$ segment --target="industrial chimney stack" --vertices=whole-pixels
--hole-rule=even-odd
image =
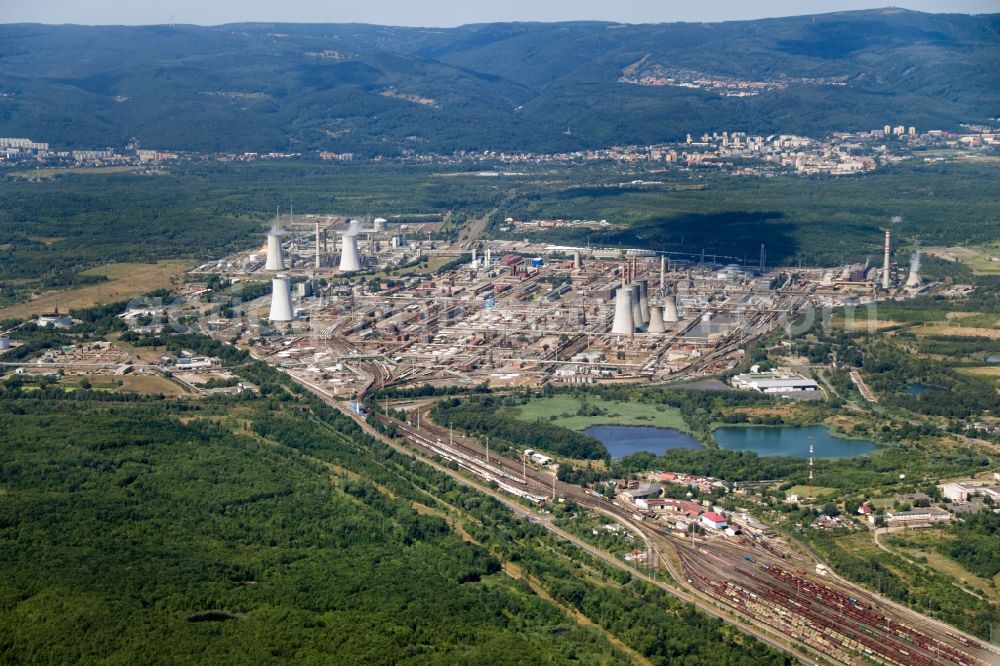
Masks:
[[[885,235],[884,260],[882,274],[882,287],[885,291],[890,289],[890,248],[891,230],[886,229]]]

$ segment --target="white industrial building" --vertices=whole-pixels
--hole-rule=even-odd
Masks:
[[[1000,487],[983,486],[979,486],[967,483],[947,483],[942,486],[942,495],[946,498],[954,502],[965,502],[974,496],[988,497],[997,502],[1000,502]]]
[[[887,511],[884,518],[886,527],[907,527],[911,528],[926,527],[936,524],[951,522],[951,514],[947,511],[934,507],[926,507],[903,511]],[[874,515],[869,519],[874,521]]]
[[[770,372],[763,373],[752,373],[736,375],[731,379],[731,383],[734,388],[745,390],[755,390],[762,393],[773,394],[779,394],[800,391],[819,391],[819,386],[815,380],[788,373],[782,374]]]
[[[35,323],[40,327],[67,328],[71,327],[74,323],[71,317],[70,318],[67,314],[56,312],[39,315]]]

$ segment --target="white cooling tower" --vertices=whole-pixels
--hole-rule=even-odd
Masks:
[[[639,282],[640,292],[640,301],[639,301],[642,320],[644,325],[648,325],[651,317],[648,296],[648,280],[643,280]]]
[[[280,271],[284,270],[284,260],[282,244],[283,231],[275,225],[268,234],[267,239],[267,254],[265,270],[270,271]]]
[[[362,270],[362,266],[358,248],[357,237],[353,235],[344,235],[342,242],[342,251],[339,269],[342,272],[354,272]]]
[[[919,273],[921,261],[920,258],[920,251],[919,246],[911,257],[909,274],[906,283],[906,287],[917,287],[921,285],[921,278]]]
[[[663,309],[661,306],[652,306],[650,309],[650,320],[647,332],[653,334],[663,334],[666,330],[664,324],[662,313]]]
[[[634,331],[631,296],[631,291],[628,287],[622,286],[617,290],[616,299],[615,315],[611,333],[618,335],[631,335]]]
[[[679,321],[676,305],[676,300],[675,295],[671,293],[666,295],[664,298],[664,302],[662,318],[664,322],[675,322]]]
[[[633,284],[628,287],[631,295],[631,307],[633,324],[636,330],[638,330],[642,328],[644,324],[640,303],[641,295],[641,290],[638,284]]]
[[[272,298],[269,316],[269,321],[274,322],[289,322],[293,320],[289,276],[282,274],[274,276],[272,280]]]

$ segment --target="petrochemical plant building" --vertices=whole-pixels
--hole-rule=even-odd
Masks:
[[[784,394],[805,391],[819,391],[817,381],[792,374],[764,372],[735,375],[730,382],[734,388],[745,390],[753,390],[768,394]]]

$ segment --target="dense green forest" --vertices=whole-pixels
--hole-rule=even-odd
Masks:
[[[699,255],[703,248],[709,256],[718,254],[737,261],[756,261],[761,243],[765,244],[770,265],[835,265],[879,255],[885,227],[892,216],[900,215],[903,221],[895,226],[894,260],[905,265],[917,240],[925,246],[976,243],[997,239],[1000,216],[991,193],[1000,185],[1000,172],[993,165],[905,163],[857,178],[817,177],[758,178],[682,170],[654,176],[665,186],[639,189],[615,187],[610,173],[602,186],[555,181],[533,190],[521,188],[509,210],[497,215],[497,226],[508,214],[516,219],[605,219],[621,226],[603,231],[575,228],[563,228],[541,231],[534,236],[558,243],[621,246]],[[937,272],[955,278],[962,266],[944,265],[931,261]],[[698,187],[674,187],[681,183]]]
[[[261,386],[263,396],[173,400],[80,389],[71,392],[10,381],[0,386],[0,662],[272,663],[277,661],[356,663],[622,663],[628,660],[602,633],[607,630],[656,664],[788,664],[787,658],[648,586],[628,582],[628,575],[585,556],[481,494],[363,434],[354,422],[299,388],[288,377],[234,349],[199,336],[131,337],[132,344],[180,347],[223,357],[241,376]],[[580,626],[521,582],[500,571],[503,562],[515,562],[561,603],[586,614],[602,629]]]
[[[364,25],[278,24],[119,26],[0,25],[0,114],[7,134],[51,142],[57,149],[124,145],[135,138],[145,147],[218,151],[330,149],[391,156],[407,151],[510,150],[556,151],[682,139],[685,134],[728,129],[764,133],[812,133],[881,127],[887,122],[951,130],[963,122],[987,122],[995,114],[1000,86],[993,68],[981,66],[997,58],[997,15],[924,14],[902,10],[875,10],[749,21],[631,25],[594,22],[486,24],[434,30]],[[687,68],[708,77],[786,83],[751,97],[726,97],[709,90],[635,85],[618,81],[624,69],[642,60],[643,64]],[[842,85],[803,82],[815,78],[838,80]]]

